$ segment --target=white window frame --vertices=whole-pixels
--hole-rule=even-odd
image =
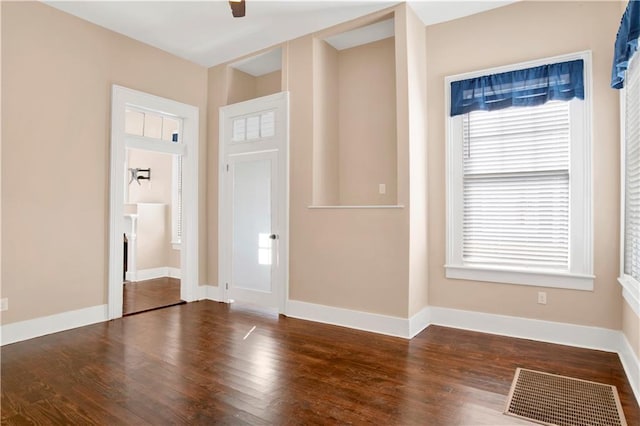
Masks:
[[[445,77],[446,181],[446,260],[445,269],[447,278],[592,291],[594,279],[593,270],[593,236],[591,118],[592,103],[591,96],[591,51],[580,52]],[[567,272],[524,268],[520,267],[489,267],[465,265],[462,254],[463,244],[462,224],[463,220],[463,172],[462,115],[450,118],[450,92],[451,82],[482,76],[538,66],[546,64],[570,61],[582,58],[584,65],[585,100],[571,100],[570,186],[569,247],[569,268]],[[575,119],[584,116],[584,121]]]
[[[182,241],[181,235],[178,234],[178,228],[182,230],[182,226],[178,226],[181,219],[181,213],[179,207],[178,199],[180,198],[179,184],[179,180],[181,172],[180,162],[182,157],[179,155],[173,155],[172,160],[172,187],[171,189],[172,193],[171,216],[171,238],[172,248],[175,250],[180,250]],[[182,187],[182,191],[184,191],[184,187]]]
[[[625,248],[625,219],[626,181],[626,101],[627,91],[626,86],[620,90],[620,133],[621,137],[620,144],[620,157],[621,161],[620,170],[620,250],[620,273],[618,281],[622,287],[622,293],[624,298],[636,315],[640,316],[640,282],[624,272]],[[637,53],[632,57],[631,62],[640,60],[640,55]]]

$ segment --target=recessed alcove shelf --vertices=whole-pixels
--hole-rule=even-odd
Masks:
[[[227,90],[226,105],[232,104],[272,94],[278,93],[282,91],[282,48],[279,47],[247,58],[242,59],[227,66]]]
[[[397,208],[397,178],[396,61],[394,14],[390,14],[372,22],[334,34],[323,34],[314,39],[313,50],[313,100],[314,104],[313,155],[313,181],[312,208]]]

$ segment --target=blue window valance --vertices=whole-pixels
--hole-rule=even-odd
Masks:
[[[455,116],[477,110],[489,111],[502,109],[514,106],[531,106],[540,105],[552,100],[570,100],[574,98],[584,99],[584,87],[583,60],[579,59],[570,61],[545,65],[519,70],[489,75],[459,81],[451,82],[451,108],[450,115]]]
[[[625,73],[628,67],[629,62],[636,51],[638,47],[638,40],[640,36],[640,1],[635,0],[631,0],[628,4],[622,18],[616,39],[614,51],[614,57],[612,69],[612,73],[611,88],[620,89],[624,86]]]

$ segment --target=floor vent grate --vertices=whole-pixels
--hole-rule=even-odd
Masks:
[[[507,401],[505,414],[547,425],[566,426],[598,425],[603,426],[627,426],[618,395],[616,387],[609,385],[541,372],[518,368],[515,375]]]

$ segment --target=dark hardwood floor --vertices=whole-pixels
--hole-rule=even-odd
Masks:
[[[181,303],[180,294],[180,280],[174,278],[165,277],[161,278],[135,282],[125,281],[123,291],[123,315],[128,315],[177,304]]]
[[[517,366],[611,384],[618,388],[628,425],[640,425],[640,411],[616,354],[432,326],[411,341],[283,317],[253,308],[204,301],[171,307],[4,346],[1,353],[1,424],[231,424],[267,424],[488,425],[529,423],[501,414]]]

